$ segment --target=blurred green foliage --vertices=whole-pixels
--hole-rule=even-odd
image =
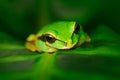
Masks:
[[[120,19],[120,9],[119,11],[120,4],[119,6],[120,1],[118,0],[108,0],[110,1],[104,0],[74,0],[76,1],[70,0],[31,0],[16,0],[1,0],[0,3],[0,23],[1,21],[0,28],[1,26],[0,30],[2,30],[8,33],[19,37],[23,37],[25,39],[27,35],[31,33],[31,32],[35,32],[38,28],[44,25],[54,21],[65,20],[74,20],[80,23],[80,24],[89,26],[92,28],[93,28],[98,24],[105,24],[112,28],[114,30],[119,33],[120,31],[120,29],[118,29],[120,25],[119,23]]]
[[[24,0],[0,0],[0,80],[74,80],[72,79],[79,80],[119,80],[120,78],[119,76],[120,72],[120,56],[119,52],[120,48],[120,9],[119,0],[78,0]],[[78,22],[79,24],[83,25],[86,31],[90,36],[92,40],[93,41],[89,44],[85,44],[80,48],[75,49],[67,51],[60,51],[53,54],[43,53],[34,53],[29,51],[25,49],[24,45],[26,37],[31,33],[34,33],[44,25],[48,24],[55,21],[59,21],[61,20],[74,20]]]

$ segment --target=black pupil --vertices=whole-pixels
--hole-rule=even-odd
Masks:
[[[77,35],[80,29],[80,25],[76,23],[75,26],[74,34],[75,32]]]
[[[55,42],[56,39],[52,36],[50,35],[46,35],[46,40],[50,43],[51,43]]]
[[[52,43],[56,41],[56,39],[51,35],[49,34],[45,34],[37,38],[45,42],[48,41],[46,42]]]

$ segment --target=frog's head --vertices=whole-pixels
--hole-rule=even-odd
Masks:
[[[75,23],[77,22],[69,21],[61,21],[63,22],[58,22],[50,24],[45,26],[39,31],[38,32],[36,36],[37,38],[35,44],[35,45],[43,51],[48,52],[53,52],[60,49],[69,49],[73,47],[78,43],[79,39],[79,34],[80,28],[79,24]]]

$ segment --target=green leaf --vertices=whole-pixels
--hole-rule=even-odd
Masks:
[[[55,53],[49,54],[51,53],[34,53],[29,51],[24,48],[14,46],[16,47],[14,48],[8,48],[13,45],[12,44],[11,41],[17,45],[20,46],[20,44],[16,44],[16,39],[10,38],[9,37],[9,41],[7,43],[8,47],[1,50],[0,51],[0,75],[0,79],[8,80],[12,79],[13,80],[24,80],[28,79],[33,80],[62,80],[60,79],[71,80],[76,79],[81,80],[79,79],[86,80],[90,80],[88,79],[95,80],[108,80],[113,78],[114,79],[120,79],[119,75],[117,74],[120,74],[120,68],[119,70],[120,64],[119,65],[120,60],[120,56],[119,51],[120,44],[119,46],[120,40],[119,35],[114,32],[113,30],[108,27],[104,25],[101,25],[96,28],[97,29],[90,34],[92,41],[91,43],[87,43],[78,48],[70,50],[64,51],[59,51]],[[8,36],[4,39],[8,40]]]

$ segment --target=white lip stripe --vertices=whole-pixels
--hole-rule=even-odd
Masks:
[[[51,46],[47,44],[46,45],[53,48],[60,50],[65,50],[73,48],[76,44],[77,46],[78,41],[71,46],[66,47],[62,48],[59,48],[59,49]]]

